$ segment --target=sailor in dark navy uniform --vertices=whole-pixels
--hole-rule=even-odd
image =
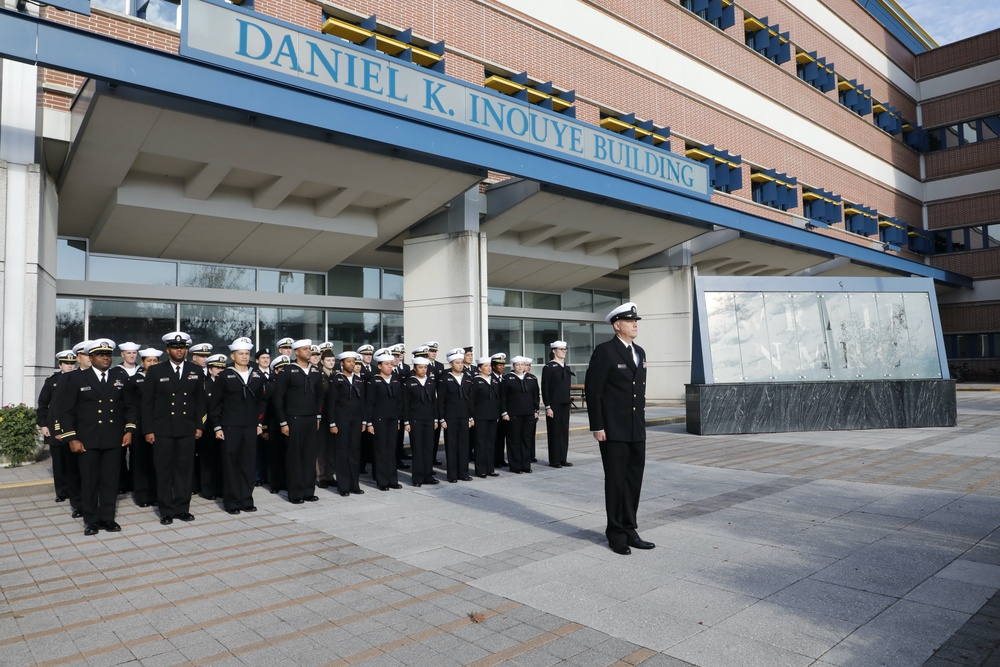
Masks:
[[[631,554],[631,548],[652,549],[655,545],[640,538],[637,532],[637,508],[640,497],[645,458],[645,422],[644,415],[646,372],[646,355],[643,349],[633,342],[637,335],[639,318],[636,305],[630,302],[612,310],[604,319],[614,327],[616,335],[610,340],[598,345],[592,354],[585,381],[590,429],[599,443],[605,475],[607,523],[606,533],[611,549],[620,555]]]
[[[71,457],[67,444],[62,442],[54,436],[56,414],[54,409],[54,401],[58,382],[66,374],[76,370],[76,355],[71,349],[59,352],[56,356],[59,369],[45,380],[37,401],[36,421],[46,444],[50,447],[55,491],[55,502],[60,503],[70,499],[72,510],[79,511],[80,494],[79,483],[79,473],[75,459]]]
[[[423,484],[439,484],[433,473],[433,458],[434,454],[433,439],[434,428],[438,423],[439,410],[437,392],[437,384],[428,374],[430,362],[426,356],[415,356],[413,360],[413,372],[404,382],[404,427],[409,436],[412,455],[412,482],[415,487],[419,487]]]
[[[221,450],[221,463],[223,487],[223,507],[230,514],[256,511],[253,496],[257,437],[262,431],[261,424],[267,401],[266,394],[267,383],[257,368],[250,366],[250,351],[254,344],[248,336],[235,339],[229,347],[234,365],[224,369],[216,376],[209,405],[209,420]]]
[[[210,415],[202,436],[196,444],[197,457],[196,464],[199,475],[198,494],[208,500],[222,499],[224,495],[223,468],[223,443],[216,439]],[[209,406],[209,414],[213,393],[216,388],[216,380],[227,364],[227,356],[221,353],[210,355],[206,360],[206,367],[208,374],[204,381],[206,402]]]
[[[360,464],[360,452],[362,433],[365,429],[365,382],[355,370],[361,355],[352,351],[346,351],[337,356],[341,369],[331,380],[325,401],[328,432],[334,436],[334,446],[338,472],[337,477],[337,489],[341,496],[345,497],[351,493],[364,494],[359,482]]]
[[[167,347],[168,360],[150,367],[143,386],[142,427],[146,442],[152,445],[157,482],[157,499],[162,525],[170,525],[174,518],[191,522],[195,517],[189,512],[193,483],[195,442],[202,434],[207,418],[207,408],[204,385],[205,375],[199,365],[185,360],[191,341],[189,334],[178,331],[164,335],[162,339]]]
[[[469,474],[469,442],[470,430],[474,423],[472,382],[464,373],[464,348],[455,348],[448,352],[447,359],[451,367],[439,380],[438,386],[441,426],[445,433],[445,443],[448,481],[455,484],[458,480],[471,481]]]
[[[357,350],[360,356],[354,372],[360,377],[363,383],[367,384],[368,380],[378,374],[373,362],[373,358],[376,350],[372,344],[363,344]],[[365,428],[362,434],[361,440],[360,473],[365,473],[369,462],[373,465],[372,475],[374,476],[374,470],[373,436]]]
[[[550,344],[551,358],[542,369],[542,400],[545,410],[549,465],[556,468],[573,466],[567,460],[569,431],[571,383],[575,373],[566,366],[567,342],[558,340]]]
[[[269,396],[264,418],[262,438],[265,434],[268,449],[267,460],[267,475],[270,494],[277,494],[286,488],[285,461],[286,455],[286,439],[281,430],[276,415],[274,395],[274,385],[280,375],[291,362],[290,358],[285,355],[278,355],[270,361],[270,383],[267,390]]]
[[[473,379],[473,415],[476,426],[474,430],[476,440],[475,449],[475,472],[478,477],[497,476],[494,465],[495,459],[494,449],[498,422],[501,413],[500,388],[500,381],[493,376],[491,357],[485,356],[478,359],[478,373]]]
[[[508,422],[508,452],[510,471],[518,473],[531,473],[531,444],[534,431],[536,427],[540,392],[537,378],[526,370],[531,360],[523,356],[516,356],[511,359],[513,371],[504,375],[501,389],[502,411],[502,419]]]
[[[437,360],[437,357],[440,345],[438,341],[427,341],[422,347],[427,349],[427,357],[430,362],[428,369],[428,375],[439,383],[445,374],[445,368],[444,364]],[[441,441],[441,429],[440,424],[435,428],[434,437],[434,465],[441,466],[439,454]]]
[[[319,500],[315,493],[315,473],[317,442],[324,398],[321,372],[309,363],[312,344],[310,339],[301,339],[294,342],[292,347],[296,355],[295,361],[286,366],[274,385],[274,408],[281,432],[286,438],[286,477],[289,501],[296,505],[306,501],[314,502]]]
[[[267,470],[268,464],[267,455],[268,451],[267,446],[267,442],[269,435],[266,429],[267,424],[262,424],[264,429],[257,439],[256,448],[255,471],[255,486],[260,486],[267,481]],[[272,376],[270,369],[270,352],[269,348],[262,348],[256,352],[255,358],[258,371],[264,379],[266,383],[270,383]]]
[[[322,426],[317,437],[317,448],[316,483],[319,488],[325,489],[336,484],[336,474],[337,470],[335,441],[337,437]],[[319,345],[320,361],[318,367],[322,373],[324,397],[328,396],[333,382],[336,376],[337,361],[333,343],[328,340]],[[330,420],[326,408],[328,402],[324,398],[323,419],[323,423],[327,424]]]
[[[393,373],[393,355],[384,349],[374,357],[379,373],[366,383],[365,398],[366,403],[365,420],[368,432],[373,436],[373,449],[374,453],[373,474],[379,490],[400,489],[395,462],[395,450],[397,433],[400,428],[400,419],[403,407],[403,392],[401,383]]]
[[[133,500],[141,508],[148,508],[156,503],[157,493],[156,479],[153,450],[153,446],[142,437],[136,436],[130,446],[130,459],[132,464],[133,484]],[[130,379],[131,389],[134,403],[137,407],[142,405],[142,396],[148,369],[159,362],[162,351],[152,348],[146,348],[139,351],[140,368]],[[142,434],[141,419],[137,425],[137,433]]]
[[[81,478],[81,503],[86,535],[95,535],[101,527],[108,532],[117,532],[122,529],[115,520],[116,504],[120,467],[120,449],[129,445],[136,427],[136,409],[128,386],[129,376],[122,368],[111,368],[111,356],[116,344],[109,339],[97,339],[86,348],[93,367],[70,373],[58,383],[56,403],[58,411],[55,427],[58,435],[78,458]]]
[[[277,352],[278,356],[287,356],[291,361],[288,363],[294,363],[295,355],[292,346],[296,339],[289,337],[285,337],[278,340],[276,344]]]
[[[390,347],[389,350],[393,356],[394,360],[393,365],[393,372],[401,384],[412,374],[412,367],[404,362],[405,348],[404,344],[400,343]],[[404,448],[404,429],[400,428],[397,434],[395,456],[397,469],[402,470],[409,470],[411,466],[404,462],[412,456],[406,454]]]
[[[494,447],[494,468],[508,467],[508,462],[505,457],[507,454],[507,435],[509,431],[509,422],[502,419],[498,419]],[[497,383],[501,383],[505,372],[507,357],[505,353],[501,352],[491,355],[491,374]]]

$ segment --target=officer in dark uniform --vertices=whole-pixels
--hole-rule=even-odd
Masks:
[[[196,441],[196,469],[198,473],[199,483],[197,491],[201,497],[209,500],[222,499],[224,495],[223,464],[224,444],[216,438],[210,414],[200,438]],[[206,403],[209,407],[209,414],[213,393],[216,388],[216,379],[226,366],[227,357],[222,353],[210,355],[206,360],[206,367],[208,374],[204,381]]]
[[[494,445],[494,468],[508,467],[508,462],[505,457],[507,454],[507,436],[509,429],[509,422],[500,418],[497,422],[497,426]],[[498,384],[502,382],[505,371],[507,355],[501,352],[491,355],[491,375]]]
[[[132,466],[133,480],[133,500],[141,508],[148,508],[156,503],[157,493],[153,448],[144,438],[136,436],[129,448]],[[140,368],[131,378],[131,389],[135,406],[140,407],[142,403],[142,393],[145,385],[146,373],[150,367],[158,363],[162,352],[153,348],[146,348],[138,352],[140,363]],[[141,418],[137,428],[137,433],[142,433]]]
[[[193,485],[195,441],[201,436],[207,416],[207,409],[204,385],[205,376],[200,366],[185,360],[192,339],[184,332],[176,331],[161,337],[167,348],[168,360],[150,367],[143,386],[142,426],[146,442],[153,446],[157,483],[157,498],[161,524],[170,525],[175,517],[183,521],[192,521],[195,517],[189,512]]]
[[[267,481],[267,469],[268,465],[267,458],[267,442],[268,434],[266,428],[267,424],[263,424],[264,429],[257,439],[256,451],[255,474],[255,486],[260,486]],[[264,379],[266,383],[270,383],[272,376],[270,369],[270,353],[269,348],[263,348],[258,350],[255,356],[258,371]]]
[[[129,445],[136,427],[136,409],[128,389],[128,375],[122,368],[111,368],[112,353],[116,344],[108,339],[97,339],[87,347],[92,366],[89,370],[79,370],[69,374],[58,383],[56,404],[58,409],[56,429],[60,438],[78,458],[81,480],[81,504],[85,526],[84,535],[95,535],[101,527],[110,532],[119,532],[122,527],[114,520],[120,469],[120,449]]]
[[[400,428],[403,405],[403,391],[401,383],[393,373],[393,355],[383,348],[374,358],[380,373],[366,382],[365,397],[365,420],[368,432],[373,436],[373,475],[379,490],[398,489],[402,488],[398,482],[397,469],[394,464],[396,436]]]
[[[346,351],[337,356],[341,369],[332,379],[326,398],[326,409],[328,432],[334,436],[334,444],[337,467],[339,471],[336,482],[340,496],[346,496],[351,493],[364,494],[359,482],[361,437],[364,429],[365,391],[365,382],[355,370],[361,355],[352,351]]]
[[[412,482],[414,487],[419,487],[423,484],[439,484],[438,480],[434,477],[433,464],[434,449],[433,444],[434,429],[438,422],[438,410],[437,383],[428,374],[430,362],[426,356],[413,356],[413,373],[403,382],[404,396],[403,417],[405,431],[409,434],[412,457]]]
[[[572,379],[576,374],[565,365],[568,344],[564,341],[558,340],[550,344],[551,358],[543,368],[542,375],[542,402],[545,408],[549,466],[557,468],[570,467],[574,464],[567,462]]]
[[[508,451],[510,471],[518,474],[531,472],[531,449],[532,435],[536,427],[540,392],[537,378],[526,370],[531,360],[523,356],[515,356],[511,360],[514,370],[504,375],[501,388],[502,419],[508,422]]]
[[[134,451],[131,445],[121,450],[121,465],[119,479],[119,494],[127,494],[133,492],[133,472],[134,464],[133,459]],[[130,341],[119,344],[118,348],[122,362],[116,366],[125,370],[131,380],[141,367],[137,363],[137,353],[141,346]]]
[[[325,489],[336,484],[336,453],[335,442],[336,436],[327,429],[321,427],[320,432],[317,437],[317,463],[316,467],[317,487]],[[320,355],[320,362],[318,366],[322,374],[324,397],[328,396],[330,392],[330,387],[336,376],[337,361],[333,342],[326,341],[319,345]],[[324,398],[323,418],[323,424],[331,422],[326,411],[327,402]]]
[[[426,348],[427,352],[427,357],[430,362],[428,370],[429,376],[439,383],[444,376],[446,370],[444,364],[436,359],[439,349],[439,341],[427,341],[422,347]],[[440,424],[435,428],[434,435],[434,465],[441,466],[439,454],[441,441],[441,429]]]
[[[286,440],[285,471],[289,501],[294,504],[301,504],[305,501],[314,502],[320,500],[315,494],[315,472],[317,447],[324,397],[321,371],[308,362],[312,352],[312,340],[300,338],[291,345],[296,355],[295,362],[287,365],[274,383],[274,400],[273,405],[280,429]]]
[[[278,355],[271,361],[270,366],[271,379],[267,390],[268,402],[262,426],[263,430],[262,437],[266,435],[268,448],[267,461],[268,465],[267,472],[268,483],[271,494],[276,494],[287,488],[285,469],[286,449],[286,439],[281,430],[276,416],[274,386],[279,376],[291,362],[287,355]]]
[[[45,442],[49,446],[51,455],[55,490],[55,502],[60,503],[70,499],[72,510],[78,512],[80,499],[79,472],[66,444],[57,439],[54,434],[56,413],[53,409],[57,385],[62,376],[75,370],[76,355],[71,349],[59,352],[56,356],[59,369],[45,380],[37,401],[36,423],[40,430]]]
[[[448,481],[453,484],[460,480],[471,481],[469,474],[469,442],[470,430],[474,425],[472,382],[464,373],[464,348],[451,349],[446,358],[451,366],[438,381],[439,409],[442,429],[445,433],[446,465]]]
[[[473,380],[473,415],[476,426],[474,432],[476,440],[475,449],[475,472],[478,477],[497,476],[494,465],[495,459],[494,449],[497,430],[497,423],[501,415],[500,382],[492,375],[492,359],[485,355],[478,360],[478,373]]]
[[[377,369],[373,366],[374,346],[370,344],[363,344],[357,350],[360,358],[356,366],[355,372],[361,379],[366,386],[368,381],[377,374]],[[369,462],[374,465],[373,438],[366,427],[361,436],[360,465],[359,469],[360,473],[365,473]],[[374,467],[372,473],[374,476]]]
[[[590,430],[599,443],[605,475],[607,526],[606,534],[611,548],[616,554],[629,555],[632,548],[651,549],[656,545],[640,538],[637,532],[637,508],[640,497],[645,455],[645,424],[644,415],[646,368],[646,356],[644,350],[633,343],[638,331],[638,316],[636,304],[629,302],[611,311],[604,319],[614,327],[615,337],[597,346],[591,358],[585,382]]]
[[[253,500],[254,476],[257,437],[262,431],[261,422],[266,406],[266,382],[257,369],[250,366],[250,351],[254,344],[249,337],[240,337],[229,346],[234,365],[223,369],[216,377],[209,403],[209,420],[220,448],[223,488],[223,507],[230,514],[256,511]]]
[[[404,362],[405,348],[403,342],[390,347],[389,350],[393,356],[393,372],[402,385],[405,381],[412,373],[412,367]],[[398,432],[396,440],[396,448],[395,452],[396,466],[398,470],[410,470],[410,465],[404,462],[412,457],[407,455],[404,448],[404,429],[401,427]]]

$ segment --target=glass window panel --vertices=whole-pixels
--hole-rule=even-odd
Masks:
[[[404,342],[403,317],[403,313],[382,313],[381,317],[382,327],[382,339],[381,346],[385,347]],[[410,348],[415,346],[412,342]]]
[[[513,356],[521,355],[521,321],[516,319],[498,318],[489,317],[488,322],[488,348],[492,354],[503,352],[507,354],[508,360]]]
[[[382,298],[390,300],[403,300],[403,276],[401,271],[389,270],[384,270],[382,277]]]
[[[177,329],[176,304],[163,302],[91,300],[89,304],[88,323],[88,336],[92,339],[100,337],[109,337],[117,343],[129,341],[135,342],[143,347],[152,346],[162,349],[162,336]]]
[[[964,229],[966,239],[968,244],[966,249],[971,250],[978,250],[986,247],[986,242],[984,238],[984,227],[979,226]]]
[[[85,338],[84,328],[85,316],[85,299],[56,298],[56,329],[54,354],[66,349],[70,349]]]
[[[87,244],[86,240],[57,239],[57,279],[86,280],[86,256]]]
[[[92,0],[93,7],[94,6],[122,13],[128,13],[128,4],[127,0]]]
[[[180,330],[190,334],[193,344],[204,343],[212,344],[214,353],[229,354],[228,345],[238,337],[245,336],[256,339],[256,315],[255,308],[251,306],[236,306],[225,304],[180,304]]]
[[[179,268],[179,285],[187,287],[212,288],[221,289],[255,291],[257,270],[252,269],[219,265],[205,265],[180,263]]]
[[[854,359],[856,363],[851,368],[856,371],[857,378],[874,379],[885,377],[879,359],[879,347],[880,339],[879,316],[875,295],[863,293],[853,293],[849,295],[850,307],[850,317],[848,325],[848,330],[850,334],[850,343],[855,349]]]
[[[979,138],[975,122],[970,123],[961,124],[962,138],[964,144],[979,142]]]
[[[488,291],[487,297],[488,301],[488,305],[492,306],[515,307],[522,307],[522,297],[521,292],[512,290],[494,289],[490,288]]]
[[[993,224],[985,227],[986,231],[986,247],[991,248],[1000,247],[1000,224]]]
[[[603,314],[607,313],[623,303],[622,293],[597,290],[594,290],[594,308],[593,312]]]
[[[909,361],[912,377],[929,378],[938,378],[942,376],[933,315],[928,295],[924,293],[906,293],[903,297],[909,345]]]
[[[998,138],[1000,135],[1000,116],[992,116],[982,119],[980,122],[980,127],[981,135],[983,140],[990,140]]]
[[[572,384],[583,384],[585,380],[585,374],[594,348],[593,335],[593,326],[589,324],[564,323],[562,339],[567,342],[567,351],[566,364],[576,375],[572,380]]]
[[[798,341],[798,333],[796,329],[794,303],[794,295],[787,293],[775,293],[763,293],[768,338],[767,353],[770,358],[773,371],[773,378],[778,381],[801,380],[799,371],[800,363]]]
[[[562,293],[561,298],[562,309],[570,311],[593,312],[593,293],[589,290],[570,290]]]
[[[559,338],[559,323],[554,321],[536,320],[523,320],[525,349],[523,354],[532,360],[532,364],[536,366],[546,363],[549,358],[550,344]]]
[[[177,27],[178,23],[179,2],[172,2],[169,0],[137,0],[139,4],[136,14],[138,18],[143,18],[152,23],[163,26],[172,28]]]
[[[956,358],[971,358],[971,338],[967,335],[956,335]]]
[[[271,308],[260,308],[258,312],[259,318],[259,327],[257,347],[265,347],[274,350],[279,339],[286,337],[297,339],[306,338],[321,342],[324,331],[323,320],[323,311],[307,309]]]
[[[322,274],[306,273],[304,276],[304,280],[305,294],[310,295],[325,295],[326,291],[325,288],[326,276]]]
[[[328,272],[329,294],[335,296],[339,296],[380,299],[380,271],[376,268],[340,265],[335,267]]]
[[[714,382],[721,383],[742,382],[744,376],[740,350],[734,294],[726,292],[705,292],[706,318],[709,334],[709,347],[711,354]]]
[[[539,309],[560,310],[560,299],[559,295],[533,292],[523,292],[523,298],[524,302],[523,305],[526,308]]]
[[[380,347],[380,314],[373,312],[339,311],[327,311],[327,335],[325,339],[334,343],[335,349],[338,353],[344,351],[355,350],[362,345],[369,344]]]
[[[826,342],[826,322],[823,312],[823,304],[818,294],[812,293],[795,293],[793,301],[793,316],[795,323],[799,362],[799,373],[804,380],[827,380],[831,378],[829,352]]]
[[[850,308],[850,302],[846,294],[822,294],[826,315],[827,344],[831,351],[831,371],[834,378],[839,380],[856,379],[856,374],[851,370],[857,365],[856,361],[857,351],[854,345],[854,340],[849,331],[851,315]]]
[[[941,129],[942,137],[942,142],[945,148],[950,148],[958,146],[960,143],[958,129],[958,125],[953,125]]]
[[[762,293],[735,293],[734,298],[739,338],[740,355],[742,359],[744,381],[766,381],[772,379],[774,375],[771,352],[769,348],[767,324]]]
[[[886,378],[908,378],[912,375],[909,365],[909,336],[903,302],[903,295],[899,293],[877,293],[875,297],[878,309],[878,338],[875,344],[882,376]]]
[[[177,284],[177,263],[137,259],[95,256],[90,255],[89,280],[96,281],[152,285],[169,285],[173,286]]]
[[[258,290],[262,291],[292,294],[323,294],[322,275],[312,277],[316,274],[306,274],[302,272],[298,272],[267,270],[259,270],[258,275]],[[320,283],[317,287],[317,278]]]

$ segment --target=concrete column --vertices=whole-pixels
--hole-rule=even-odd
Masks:
[[[53,182],[42,170],[36,159],[39,110],[35,103],[38,78],[37,67],[3,60],[0,64],[0,317],[0,403],[34,403],[42,380],[52,372],[55,322],[55,269],[57,218],[57,196]]]
[[[404,282],[404,329],[408,351],[428,340],[438,340],[441,345],[439,360],[445,363],[444,354],[449,348],[473,345],[478,354],[483,350],[487,339],[486,302],[486,240],[476,230],[436,234],[405,240],[403,268]]]
[[[684,399],[685,384],[690,382],[694,295],[693,286],[693,267],[686,266],[643,269],[630,271],[630,300],[636,303],[641,317],[637,342],[647,352],[647,400]]]

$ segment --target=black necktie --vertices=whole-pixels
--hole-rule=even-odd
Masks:
[[[180,380],[182,379],[182,366],[178,366],[176,370],[177,370],[177,379]]]
[[[101,383],[102,385],[106,385],[106,375],[103,371],[101,374]]]

